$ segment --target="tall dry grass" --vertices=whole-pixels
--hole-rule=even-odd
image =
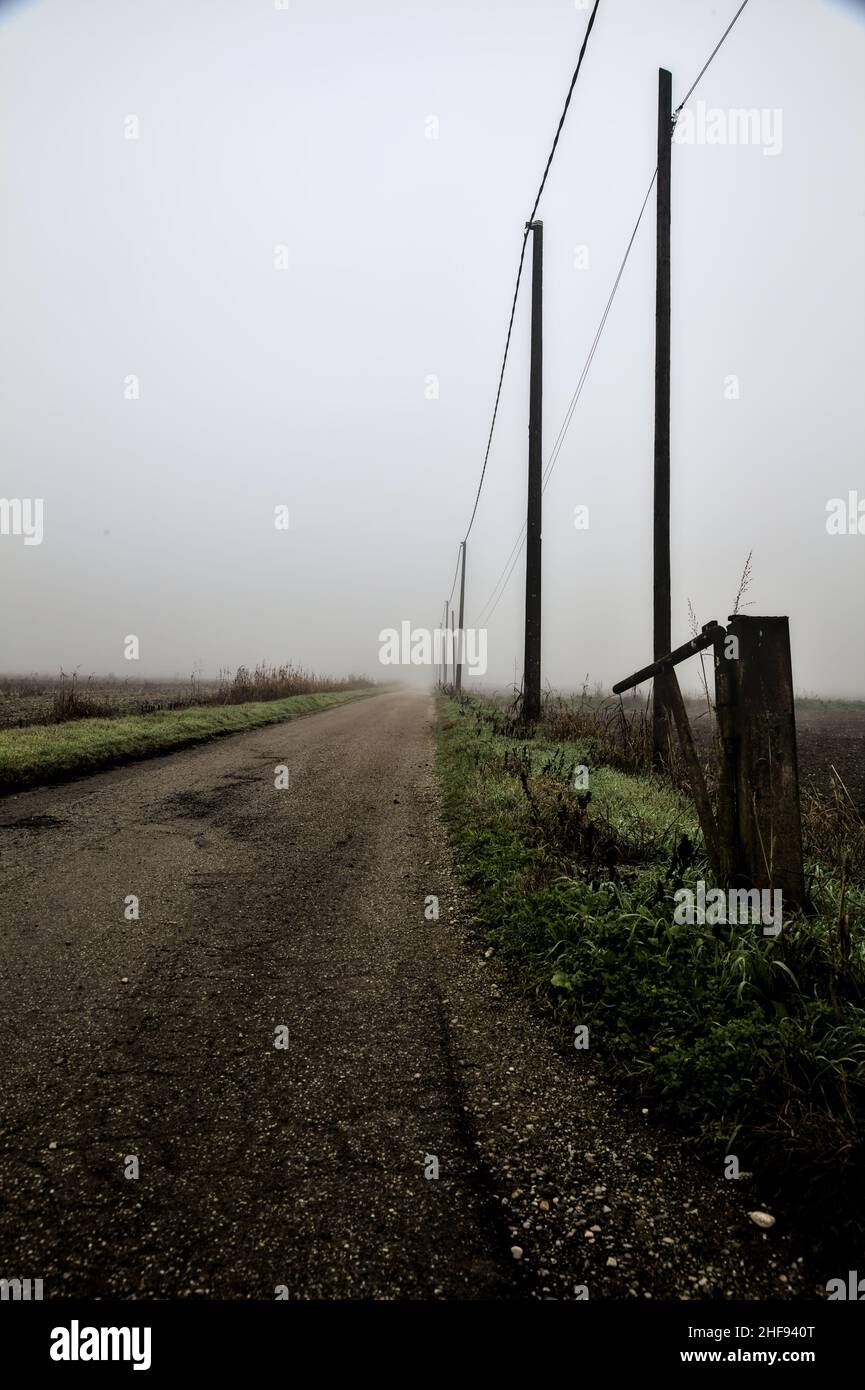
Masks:
[[[3,693],[20,694],[29,700],[37,694],[48,698],[17,721],[21,725],[50,725],[91,718],[116,718],[203,706],[235,705],[284,699],[292,696],[372,687],[376,683],[366,676],[351,674],[343,679],[318,675],[288,663],[278,666],[260,662],[253,670],[241,664],[233,673],[227,668],[221,670],[216,682],[206,682],[193,673],[188,684],[177,682],[143,681],[141,693],[130,697],[128,683],[92,677],[82,682],[75,671],[70,676],[61,671],[59,684],[16,682],[14,689]]]
[[[234,704],[282,699],[295,695],[368,688],[375,684],[369,677],[352,674],[340,679],[317,675],[290,664],[276,666],[260,663],[252,670],[241,664],[232,676],[229,671],[221,671],[217,688],[202,698],[200,704]]]

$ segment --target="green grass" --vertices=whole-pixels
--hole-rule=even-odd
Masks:
[[[477,923],[484,945],[492,945],[520,988],[558,1021],[563,1046],[572,1046],[574,1025],[588,1024],[592,1058],[637,1089],[642,1100],[690,1136],[720,1177],[726,1154],[737,1154],[742,1169],[755,1172],[750,1198],[790,1204],[816,1244],[852,1245],[850,1223],[865,1234],[865,1201],[861,1180],[865,1154],[865,881],[847,878],[843,895],[832,864],[808,864],[819,877],[819,912],[784,918],[783,931],[773,939],[752,925],[676,925],[673,893],[702,879],[711,882],[692,803],[673,786],[652,775],[634,776],[590,763],[586,744],[516,738],[482,705],[443,705],[438,751],[448,822],[465,877],[474,892]],[[589,797],[573,790],[573,768],[583,762],[590,767]]]
[[[229,705],[199,707],[114,718],[92,718],[54,725],[39,725],[0,730],[0,791],[6,793],[42,783],[59,781],[120,763],[167,752],[224,735],[242,732],[331,708],[342,703],[376,693],[370,689],[302,694],[279,700]]]

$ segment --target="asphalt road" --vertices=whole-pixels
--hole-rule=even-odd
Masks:
[[[474,943],[440,819],[428,695],[389,693],[152,761],[0,800],[0,979],[4,1062],[0,1076],[0,1277],[43,1278],[45,1297],[89,1297],[336,1298],[588,1297],[774,1297],[803,1292],[803,1273],[783,1232],[760,1233],[747,1216],[747,1194],[705,1173],[664,1130],[605,1085],[586,1057],[566,1056]],[[425,899],[439,896],[440,920],[425,919]],[[124,915],[130,894],[139,899],[138,921]],[[279,766],[288,767],[288,788],[274,786]]]

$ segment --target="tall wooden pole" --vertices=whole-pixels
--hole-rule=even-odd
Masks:
[[[456,670],[456,691],[458,695],[461,693],[463,658],[465,645],[463,624],[464,620],[465,576],[466,552],[466,544],[465,539],[461,545],[461,573],[459,607],[458,636],[459,652]]]
[[[671,651],[670,491],[670,267],[672,104],[671,72],[659,68],[657,148],[657,205],[654,481],[653,600],[653,653],[656,660]],[[667,682],[662,674],[654,683],[653,714],[653,756],[657,766],[666,756],[669,736]]]
[[[451,639],[451,661],[454,675],[452,681],[453,684],[455,680],[456,654],[454,643],[454,611],[452,606],[450,611]]]
[[[447,626],[446,616],[447,612],[447,601],[445,601],[441,631],[442,637],[439,666],[438,667],[438,677],[440,686],[443,688],[445,681],[444,663],[446,654],[444,636],[446,632]]]
[[[449,601],[445,601],[444,628],[443,656],[444,672],[444,685],[447,686],[448,670],[448,639],[449,621],[448,617],[449,607]]]
[[[542,489],[542,389],[543,225],[540,220],[527,224],[532,233],[532,290],[529,445],[526,558],[526,582],[523,717],[527,723],[539,719],[541,703],[541,557]]]

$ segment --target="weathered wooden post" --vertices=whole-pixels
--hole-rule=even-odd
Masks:
[[[462,683],[462,674],[465,651],[464,622],[465,577],[466,561],[466,543],[464,539],[461,545],[461,572],[458,625],[458,647],[459,651],[456,670],[456,692],[458,699],[461,695]]]
[[[737,645],[731,642],[722,628],[714,639],[714,662],[717,765],[719,859],[721,882],[730,887],[738,882],[739,869],[737,806],[737,776],[738,760],[735,717],[735,666],[732,654]]]
[[[732,615],[725,640],[730,655],[724,672],[734,671],[730,687],[734,703],[732,725],[736,764],[736,811],[739,855],[738,878],[758,888],[781,889],[784,907],[806,908],[794,705],[788,618]]]
[[[526,225],[532,232],[531,352],[529,398],[529,448],[527,504],[525,631],[522,718],[525,723],[531,723],[539,719],[541,711],[541,655],[542,505],[543,483],[542,430],[543,335],[542,330],[543,298],[543,223],[539,219]]]
[[[718,830],[701,765],[694,744],[687,713],[675,671],[671,665],[664,673],[668,707],[679,737],[680,745],[696,806],[707,855],[713,875],[717,882],[722,874]]]
[[[653,654],[656,661],[671,652],[670,470],[671,320],[671,158],[672,136],[672,80],[670,72],[660,68],[658,89],[656,243],[655,420],[654,429],[653,560]],[[658,768],[670,756],[670,732],[666,670],[661,670],[655,678],[653,692],[653,759]]]

